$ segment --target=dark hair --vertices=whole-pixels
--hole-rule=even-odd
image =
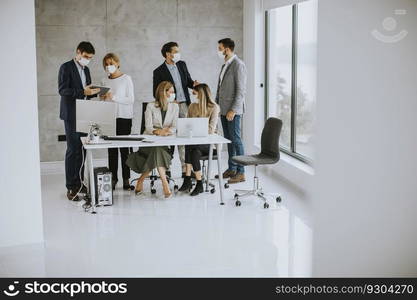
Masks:
[[[84,41],[81,41],[77,47],[77,51],[78,50],[82,53],[84,52],[90,54],[95,54],[95,50],[93,46],[90,42]]]
[[[166,54],[167,52],[171,52],[171,49],[174,47],[178,47],[178,44],[175,42],[169,42],[167,43],[162,46],[161,53],[164,58],[166,58]]]
[[[231,39],[229,38],[226,38],[219,40],[218,43],[223,45],[225,48],[229,48],[232,51],[234,51],[235,46],[235,42]]]

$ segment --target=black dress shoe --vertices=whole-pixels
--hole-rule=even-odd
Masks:
[[[116,186],[118,181],[117,180],[113,180],[112,183],[112,188],[114,191]]]
[[[79,189],[75,190],[74,189],[70,189],[68,190],[67,191],[67,196],[68,200],[78,202],[76,201],[80,201],[80,199],[78,195],[77,194]]]
[[[125,180],[123,180],[123,190],[131,190],[131,185],[130,187],[129,179]]]
[[[194,189],[191,193],[190,195],[193,196],[195,196],[199,194],[204,192],[204,190],[202,180],[197,180],[197,181],[196,185]]]

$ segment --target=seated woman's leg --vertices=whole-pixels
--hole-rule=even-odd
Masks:
[[[157,167],[162,183],[165,197],[170,197],[171,193],[167,179],[166,174],[166,170],[170,167],[171,161],[171,156],[169,152],[169,147],[152,147],[149,152],[149,155],[146,161],[146,166],[151,170]]]
[[[126,165],[130,167],[132,170],[141,175],[136,185],[136,192],[138,193],[143,190],[143,183],[145,179],[153,169],[159,166],[169,166],[171,158],[169,154],[165,151],[164,147],[143,147],[136,152],[129,155],[126,161]]]
[[[203,192],[204,190],[202,180],[201,166],[200,161],[202,154],[202,149],[204,149],[204,145],[197,145],[197,146],[193,148],[190,154],[192,166],[196,177],[197,181],[196,185],[194,189],[191,193],[190,196],[195,196]]]
[[[170,197],[172,193],[169,187],[169,183],[168,183],[166,175],[166,171],[165,167],[157,167],[158,172],[160,176],[162,183],[164,195],[166,198]]]
[[[191,162],[191,151],[194,149],[195,145],[186,145],[185,148],[185,156],[186,172],[186,176],[191,176],[192,165]]]
[[[192,187],[191,174],[191,170],[192,166],[191,161],[191,153],[193,150],[195,146],[196,145],[186,145],[185,148],[185,158],[186,172],[182,186],[179,189],[179,191],[184,192],[189,192]]]
[[[145,179],[149,176],[150,172],[151,171],[147,171],[143,172],[137,181],[135,191],[136,194],[141,193],[143,190],[143,184]]]

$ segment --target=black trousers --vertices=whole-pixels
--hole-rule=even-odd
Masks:
[[[202,170],[201,169],[201,167],[200,160],[203,155],[205,156],[209,154],[209,145],[186,145],[185,148],[185,163],[187,164],[191,164],[193,168],[194,172]]]
[[[129,154],[129,148],[108,148],[108,162],[109,168],[112,174],[113,181],[118,181],[117,172],[118,174],[118,151],[120,150],[122,169],[122,174],[123,180],[129,180],[130,176],[130,168],[126,165],[126,161]],[[116,135],[129,135],[131,132],[132,123],[132,119],[116,118]]]
[[[80,169],[83,162],[83,150],[84,152],[84,161],[85,159],[85,151],[82,146],[80,138],[82,136],[86,136],[85,133],[76,132],[76,120],[64,120],[64,124],[66,137],[67,147],[65,157],[65,165],[66,185],[67,189],[77,189],[81,186],[80,175]],[[81,175],[82,181],[84,178],[84,166],[81,171]]]

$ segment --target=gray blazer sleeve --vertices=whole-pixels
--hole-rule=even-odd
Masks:
[[[243,107],[243,103],[245,98],[246,90],[246,85],[247,77],[245,64],[241,63],[240,63],[236,66],[235,75],[235,98],[234,98],[230,109],[236,112],[240,109],[239,108]]]

